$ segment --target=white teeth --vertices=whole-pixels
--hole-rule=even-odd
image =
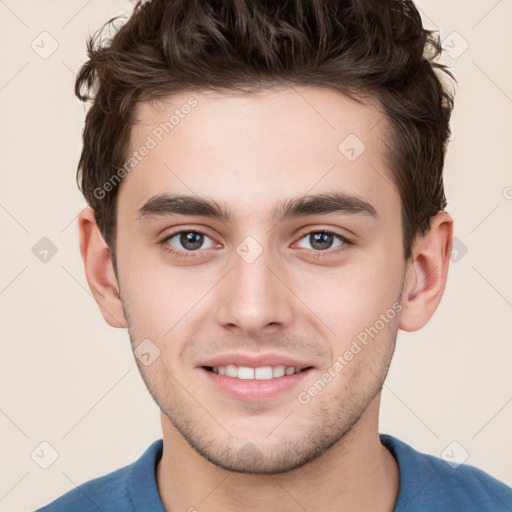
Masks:
[[[263,367],[259,367],[254,370],[254,378],[258,380],[263,380],[272,379],[273,377],[273,371],[271,366],[267,366]]]
[[[302,370],[291,367],[285,367],[284,365],[272,366],[266,366],[254,368],[229,364],[224,366],[213,367],[212,372],[244,380],[268,380],[274,378],[282,377],[286,375],[290,375],[301,372]]]
[[[277,366],[273,368],[273,377],[281,377],[285,375],[285,366]]]
[[[255,369],[253,368],[240,366],[239,368],[238,366],[238,374],[236,375],[232,375],[230,376],[237,377],[240,379],[245,379],[249,380],[250,379],[254,379]],[[236,373],[236,366],[234,366],[235,370]]]
[[[234,365],[226,365],[225,368],[225,375],[231,377],[237,377],[237,367]]]

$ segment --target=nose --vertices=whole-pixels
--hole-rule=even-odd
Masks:
[[[249,262],[237,254],[233,254],[233,268],[223,281],[217,309],[217,322],[223,327],[238,334],[249,336],[254,336],[258,334],[274,332],[289,326],[292,322],[293,314],[292,302],[293,294],[286,285],[286,277],[282,269],[275,260],[271,258],[268,251],[264,251],[255,261]]]

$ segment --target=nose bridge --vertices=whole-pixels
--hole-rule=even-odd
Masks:
[[[279,267],[276,259],[269,250],[255,244],[253,240],[247,239],[238,246],[232,258],[232,270],[229,274],[228,283],[224,289],[218,311],[218,322],[225,326],[236,327],[245,332],[256,332],[270,324],[284,326],[290,323],[292,315],[292,307],[289,294],[286,288],[274,274],[274,267]]]

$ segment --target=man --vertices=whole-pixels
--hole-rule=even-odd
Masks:
[[[507,486],[474,467],[462,465],[454,469],[440,459],[419,453],[397,438],[377,432],[381,391],[393,354],[398,330],[415,331],[426,325],[439,304],[446,284],[453,226],[444,195],[442,173],[453,100],[439,76],[446,69],[432,60],[441,52],[433,35],[424,29],[412,1],[328,0],[290,1],[234,0],[154,0],[137,5],[132,16],[111,41],[89,40],[89,60],[77,76],[76,93],[83,100],[94,99],[85,124],[78,179],[89,206],[79,215],[80,245],[88,283],[108,324],[127,329],[142,377],[161,411],[163,435],[132,465],[82,485],[41,510],[262,511],[392,511],[511,510],[512,492]]]

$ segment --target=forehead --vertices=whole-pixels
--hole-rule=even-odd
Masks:
[[[163,101],[142,102],[137,108],[130,138],[130,153],[139,152],[145,146],[149,148],[122,181],[118,201],[133,213],[150,197],[163,193],[178,193],[208,197],[233,206],[232,210],[249,213],[272,208],[276,201],[309,193],[319,193],[335,189],[381,203],[397,200],[398,196],[385,163],[385,139],[390,136],[386,119],[375,105],[359,103],[339,92],[323,88],[288,87],[248,94],[195,91],[172,96]]]

